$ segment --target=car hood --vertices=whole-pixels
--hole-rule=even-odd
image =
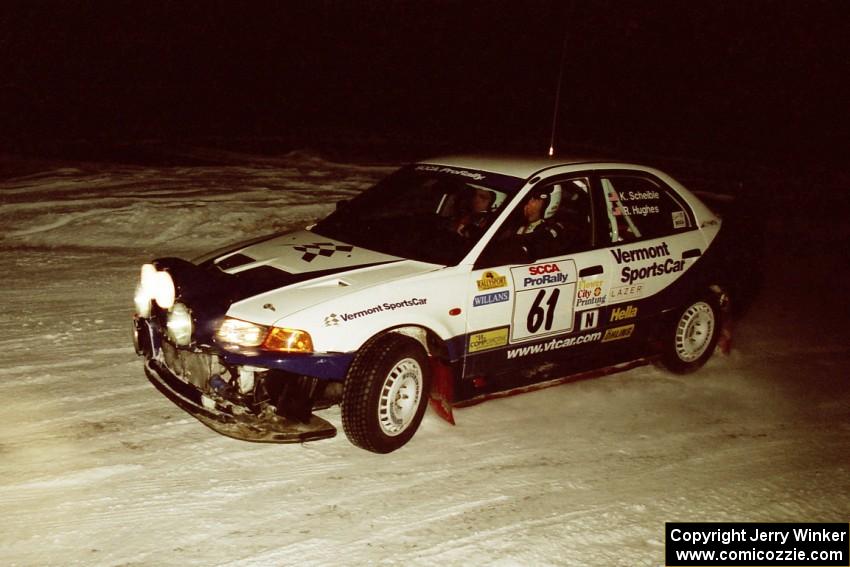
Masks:
[[[419,274],[442,268],[438,265],[406,259],[350,245],[306,231],[300,231],[260,242],[216,258],[211,262],[242,283],[243,291],[238,300],[231,304],[227,312],[229,316],[266,325],[272,325],[291,314],[324,302],[332,301],[377,285],[390,283]]]
[[[309,272],[325,272],[329,270],[349,269],[355,267],[402,260],[402,258],[358,247],[336,240],[324,237],[306,230],[277,236],[245,247],[213,259],[213,263],[225,272],[232,274],[267,266],[292,274],[301,274]]]

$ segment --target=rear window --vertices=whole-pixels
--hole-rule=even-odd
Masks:
[[[611,174],[601,176],[600,180],[604,192],[606,212],[608,220],[608,237],[610,243],[628,242],[665,236],[692,229],[694,225],[692,215],[680,197],[671,189],[659,181],[649,177],[629,174]]]

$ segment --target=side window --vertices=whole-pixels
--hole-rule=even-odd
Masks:
[[[585,176],[540,183],[516,206],[482,254],[475,266],[486,267],[515,263],[531,262],[543,258],[561,256],[589,249],[592,245],[593,230],[589,180]]]
[[[592,241],[592,221],[591,206],[588,180],[584,178],[577,178],[551,184],[553,194],[560,192],[560,201],[556,209],[550,213],[548,219],[559,234],[552,248],[554,253],[549,256],[557,256],[584,250],[590,248]]]
[[[610,243],[627,242],[664,236],[692,228],[692,219],[681,199],[670,189],[657,181],[647,177],[623,174],[604,175],[600,179],[605,199],[606,214],[608,221],[608,237]]]

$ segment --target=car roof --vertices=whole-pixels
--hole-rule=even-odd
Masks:
[[[525,179],[542,170],[558,166],[597,163],[611,163],[611,159],[602,159],[585,156],[566,156],[548,157],[487,154],[476,154],[474,155],[452,155],[423,160],[418,163],[434,164],[490,172]]]
[[[630,169],[651,173],[659,177],[674,189],[687,200],[700,223],[716,218],[715,214],[684,186],[668,174],[653,167],[632,162],[594,156],[559,156],[555,157],[490,154],[472,154],[470,155],[452,155],[423,160],[418,163],[481,171],[526,180],[547,169],[564,166],[587,165],[591,169],[599,168]]]

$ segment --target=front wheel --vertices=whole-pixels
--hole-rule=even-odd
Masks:
[[[713,301],[707,300],[700,300],[690,304],[679,312],[678,316],[664,338],[664,348],[661,360],[662,364],[670,371],[681,374],[692,372],[703,366],[713,353],[719,337],[720,323],[717,307]]]
[[[341,410],[344,431],[350,441],[361,448],[378,453],[388,453],[401,447],[411,439],[421,422],[425,411],[430,390],[431,376],[427,356],[419,343],[405,336],[391,334],[381,338],[358,353],[351,365],[343,387]]]

